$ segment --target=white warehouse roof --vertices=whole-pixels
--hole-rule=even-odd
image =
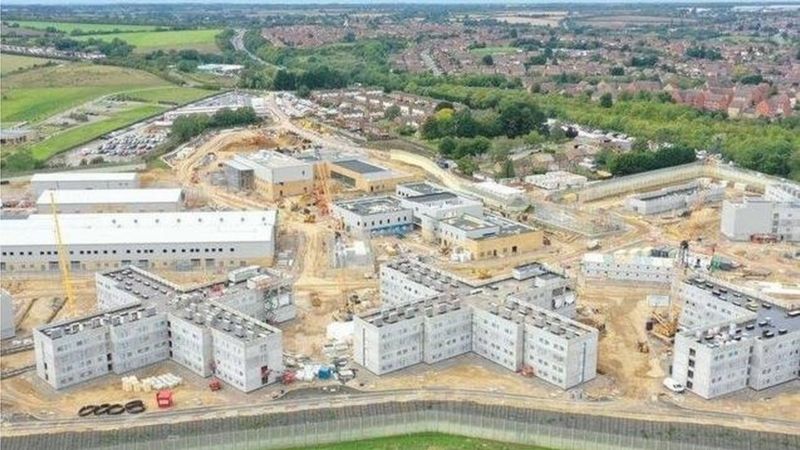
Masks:
[[[114,204],[137,203],[177,203],[181,201],[182,190],[178,188],[173,189],[105,189],[83,190],[44,190],[37,200],[37,205],[49,205],[51,201],[51,193],[53,194],[56,204]]]
[[[36,174],[31,177],[31,182],[46,182],[69,181],[132,181],[137,179],[138,174],[134,172],[109,173],[105,172],[58,172],[56,173],[48,173]]]
[[[93,214],[59,214],[59,221],[65,245],[158,244],[217,242],[263,242],[272,240],[277,217],[276,210],[264,211],[210,212],[180,212]],[[34,214],[25,219],[0,220],[0,247],[39,246],[51,246],[56,244],[53,216],[49,214]]]

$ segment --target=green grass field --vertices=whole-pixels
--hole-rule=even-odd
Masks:
[[[116,129],[122,128],[163,111],[173,105],[184,104],[214,94],[214,91],[176,86],[147,72],[113,66],[72,63],[67,65],[42,67],[3,77],[2,88],[2,110],[0,114],[0,123],[28,121],[36,127],[38,123],[60,113],[106,96],[124,94],[126,99],[143,102],[120,111],[113,112],[97,121],[79,125],[57,133],[44,140],[19,147],[15,149],[4,151],[4,157],[19,151],[29,152],[36,161],[44,161],[59,153],[88,142]]]
[[[171,91],[179,91],[183,89],[172,85],[166,81],[149,73],[133,69],[89,64],[69,64],[57,66],[49,66],[4,77],[1,90],[2,94],[2,110],[0,114],[0,122],[40,121],[58,113],[100,97],[117,92],[134,91],[149,88],[164,88],[164,92]]]
[[[66,22],[36,21],[12,21],[9,23],[16,23],[23,27],[40,30],[44,30],[50,27],[54,28],[61,32],[70,33],[75,30],[80,30],[84,32],[105,32],[118,31],[122,32],[131,31],[150,31],[158,28],[156,26],[144,25],[108,24],[82,23]]]
[[[508,54],[517,52],[518,49],[514,47],[509,47],[494,47],[476,48],[470,49],[470,52],[478,56]]]
[[[207,96],[213,95],[217,92],[204,89],[196,88],[170,86],[161,88],[150,88],[131,92],[124,95],[130,100],[152,103],[173,104],[182,104],[191,102]]]
[[[547,450],[541,447],[498,442],[452,435],[432,433],[417,434],[339,443],[327,445],[318,445],[302,448],[302,450],[426,450]]]
[[[153,105],[143,105],[115,114],[109,118],[69,129],[63,132],[55,134],[44,140],[27,147],[35,159],[43,161],[61,152],[93,140],[107,133],[157,114],[167,108]]]
[[[166,50],[193,49],[208,52],[215,52],[219,51],[215,41],[215,36],[220,33],[222,29],[202,29],[198,30],[159,31],[128,33],[120,33],[93,35],[76,36],[75,39],[84,40],[91,38],[95,38],[109,41],[118,38],[123,40],[134,46],[137,53],[145,53],[160,50]]]
[[[16,71],[21,69],[25,69],[46,64],[54,60],[42,58],[9,54],[0,54],[0,75],[4,75],[10,72]]]

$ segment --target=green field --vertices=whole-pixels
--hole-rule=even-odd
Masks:
[[[49,62],[54,62],[54,60],[42,58],[9,54],[0,54],[0,76],[21,69],[25,69],[46,64]]]
[[[219,51],[215,41],[215,36],[220,33],[222,29],[202,29],[198,30],[158,31],[127,33],[120,33],[76,36],[74,39],[83,40],[94,38],[110,41],[117,37],[134,46],[137,53],[144,53],[161,50],[193,49],[208,52],[215,52]]]
[[[510,54],[518,51],[518,49],[514,47],[507,47],[492,47],[476,48],[470,49],[470,52],[478,56]]]
[[[58,113],[105,95],[117,92],[132,91],[155,87],[178,91],[183,89],[172,85],[166,81],[151,74],[138,70],[109,66],[86,64],[68,64],[64,65],[45,67],[5,77],[2,84],[2,110],[0,114],[0,122],[40,121]]]
[[[171,104],[182,104],[191,102],[207,96],[213,95],[217,92],[204,89],[196,88],[170,86],[161,88],[151,88],[135,91],[125,94],[128,100],[152,103]]]
[[[106,119],[69,129],[63,132],[55,134],[46,139],[25,148],[30,150],[33,157],[37,160],[44,161],[61,152],[93,140],[107,133],[157,114],[167,108],[153,105],[145,105],[117,113]]]
[[[422,433],[417,434],[339,443],[327,445],[318,445],[301,448],[305,450],[430,450],[547,450],[541,447],[526,445],[514,444],[435,433]]]
[[[144,25],[108,24],[82,23],[68,22],[32,21],[12,21],[8,23],[16,23],[23,27],[40,30],[44,30],[50,27],[54,28],[61,32],[70,33],[75,30],[80,30],[84,32],[96,32],[100,33],[105,32],[119,31],[123,32],[128,31],[149,31],[157,29],[157,26]]]
[[[113,66],[78,63],[72,63],[64,65],[41,67],[3,77],[1,123],[28,121],[35,127],[49,128],[39,123],[60,113],[106,96],[123,95],[125,100],[143,102],[119,111],[111,112],[94,122],[87,123],[56,133],[44,140],[4,151],[4,158],[19,151],[29,153],[33,160],[44,161],[57,154],[95,139],[111,131],[122,128],[163,111],[173,105],[184,104],[214,94],[214,91],[177,86],[144,71]],[[27,170],[17,164],[18,170]]]

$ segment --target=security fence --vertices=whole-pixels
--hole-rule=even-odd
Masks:
[[[81,431],[3,438],[3,450],[40,449],[175,450],[182,449],[256,450],[311,446],[319,444],[423,432],[437,432],[566,450],[656,449],[679,450],[724,449],[729,450],[800,449],[800,435],[761,432],[693,423],[648,421],[586,414],[554,412],[535,409],[457,401],[420,401],[388,402],[373,404],[212,419],[144,426],[121,427],[110,431]]]

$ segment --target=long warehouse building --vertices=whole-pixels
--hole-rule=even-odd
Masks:
[[[102,189],[138,189],[140,186],[138,174],[132,172],[108,173],[86,172],[60,172],[56,173],[46,173],[33,175],[31,179],[31,188],[36,197],[40,196],[45,190],[79,190]]]
[[[126,213],[149,212],[176,212],[182,210],[183,194],[180,188],[170,188],[166,189],[108,189],[86,190],[44,190],[36,202],[37,212],[41,214],[50,214],[54,203],[58,212],[64,214],[93,213]]]
[[[72,270],[104,270],[132,265],[144,268],[218,268],[270,263],[274,255],[277,211],[263,211],[90,214],[59,214],[60,229],[63,243],[68,252]],[[35,214],[23,219],[0,220],[0,246],[2,250],[0,270],[17,271],[58,271],[58,249],[53,215],[48,214]]]

